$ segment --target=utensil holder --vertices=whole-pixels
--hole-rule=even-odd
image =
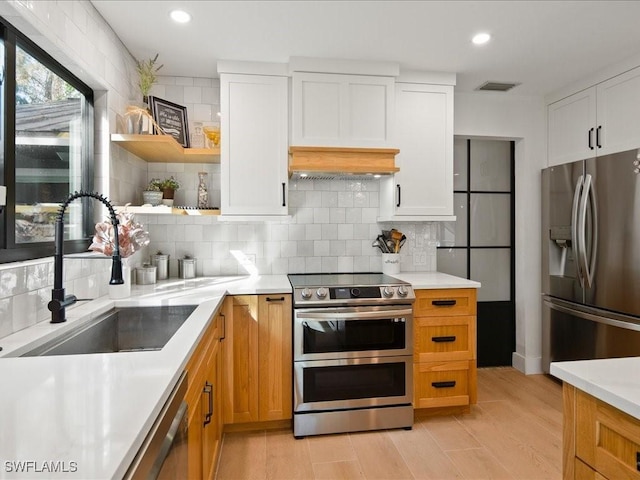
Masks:
[[[391,275],[400,273],[400,254],[394,253],[382,253],[382,273]]]

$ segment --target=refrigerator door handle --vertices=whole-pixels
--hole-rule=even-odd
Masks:
[[[582,267],[580,261],[580,252],[579,237],[578,233],[579,229],[578,222],[579,224],[579,207],[583,184],[583,175],[580,175],[576,183],[572,205],[571,224],[571,232],[573,256],[576,262],[577,275],[581,288],[584,288],[584,279]]]
[[[593,277],[595,266],[595,255],[597,252],[597,215],[595,201],[595,194],[592,182],[592,176],[588,173],[584,179],[584,183],[578,214],[578,242],[579,256],[578,263],[584,283],[583,288],[591,288],[593,283]],[[592,217],[591,234],[592,232],[591,252],[590,259],[587,258],[587,244],[586,239],[587,227],[586,220],[588,207],[591,208]]]
[[[552,301],[545,297],[543,301],[546,307],[548,307],[554,310],[595,322],[604,324],[629,330],[640,331],[640,323],[602,316],[594,312],[585,311],[574,307],[570,304],[564,305],[564,302],[556,300]]]

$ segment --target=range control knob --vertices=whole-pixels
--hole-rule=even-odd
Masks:
[[[402,285],[398,287],[398,295],[401,297],[406,297],[408,294],[409,290],[404,286]]]
[[[359,288],[352,288],[350,291],[352,298],[356,298],[360,296],[361,292]]]
[[[301,297],[306,300],[310,299],[312,297],[312,293],[308,288],[304,288],[301,292]]]
[[[323,287],[319,288],[318,288],[316,292],[317,297],[322,299],[326,297],[328,293],[327,289]]]
[[[382,293],[384,297],[389,298],[393,297],[394,293],[394,288],[390,286],[385,286],[383,289]]]

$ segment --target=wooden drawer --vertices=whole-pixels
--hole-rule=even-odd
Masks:
[[[640,480],[640,421],[593,397],[583,392],[578,390],[576,397],[576,456],[605,477],[610,479],[631,480]]]
[[[575,458],[575,479],[584,480],[607,480],[606,478],[581,461],[577,458]]]
[[[476,336],[475,329],[475,316],[457,316],[453,317],[414,317],[414,362],[427,362],[453,360],[470,360],[475,358],[475,340]]]
[[[427,289],[423,290],[415,290],[416,300],[414,304],[414,317],[425,316],[446,316],[469,315],[476,315],[476,289]]]
[[[424,408],[469,405],[470,401],[469,388],[469,362],[465,361],[444,363],[436,362],[414,364],[414,408]]]

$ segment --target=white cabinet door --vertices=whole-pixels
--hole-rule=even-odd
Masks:
[[[597,116],[598,142],[600,146],[597,150],[597,155],[604,155],[640,147],[640,68],[636,68],[597,85]]]
[[[397,145],[400,151],[396,158],[396,164],[400,169],[393,179],[386,180],[381,192],[383,205],[381,209],[382,217],[389,213],[393,216],[453,216],[453,86],[398,83],[396,87],[396,133]]]
[[[548,106],[548,165],[551,166],[563,164],[596,156],[596,88],[592,87],[563,99]]]
[[[364,147],[391,147],[393,131],[394,79],[389,77],[293,72],[292,145],[301,146]]]
[[[288,77],[235,74],[221,74],[221,215],[286,215],[288,211],[287,203],[288,121]]]

